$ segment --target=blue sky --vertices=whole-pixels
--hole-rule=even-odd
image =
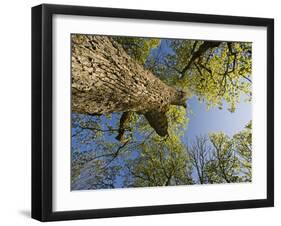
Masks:
[[[205,103],[200,103],[195,96],[188,100],[188,106],[192,109],[192,114],[189,115],[190,121],[189,119],[188,129],[185,136],[189,140],[193,139],[196,135],[200,135],[208,134],[210,131],[215,132],[223,132],[230,136],[242,130],[247,123],[252,119],[252,111],[250,103],[246,103],[242,101],[238,104],[237,103],[236,111],[232,113],[227,110],[227,105],[224,103],[223,109],[221,110],[216,107],[211,108],[208,110]]]

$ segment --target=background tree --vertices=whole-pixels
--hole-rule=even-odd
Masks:
[[[171,84],[175,84],[183,89],[188,89],[201,100],[205,102],[210,106],[217,106],[222,109],[223,100],[229,104],[229,110],[233,112],[237,103],[239,102],[242,94],[246,96],[248,101],[251,100],[251,77],[252,51],[251,43],[239,42],[213,42],[194,40],[171,40],[171,47],[173,51],[168,57],[166,63],[168,68],[173,71],[174,76],[169,76],[170,73],[166,74],[166,80]]]
[[[251,141],[251,120],[243,130],[233,135],[232,139],[222,132],[214,133],[210,133],[209,137],[205,136],[197,136],[190,146],[188,148],[191,162],[193,167],[193,171],[196,175],[196,183],[204,184],[209,183],[223,183],[246,182],[251,182],[251,158],[252,154]]]
[[[190,161],[188,155],[186,154],[184,146],[177,140],[178,136],[174,136],[169,139],[158,141],[159,137],[155,137],[147,143],[143,144],[139,150],[138,155],[140,155],[136,158],[128,160],[126,166],[128,170],[126,181],[127,187],[159,186],[180,185],[192,184],[191,171]]]
[[[146,38],[124,37],[118,36],[120,37],[113,37],[113,39],[119,43],[124,49],[130,57],[131,57],[139,63],[139,64],[144,66],[148,57],[150,54],[151,49],[156,48],[161,43],[160,39]]]
[[[208,167],[207,165],[208,171],[208,178],[211,183],[224,183],[239,182],[239,161],[234,148],[232,140],[226,135],[220,132],[221,133],[211,133],[209,136],[212,144],[214,148],[212,158],[209,162]]]
[[[189,148],[189,153],[191,161],[195,174],[196,173],[198,180],[195,182],[198,183],[203,184],[208,183],[207,173],[206,170],[207,166],[209,163],[210,159],[210,155],[212,150],[209,144],[208,143],[209,141],[207,136],[196,136],[195,140],[192,143]]]
[[[252,181],[252,121],[251,121],[246,125],[244,130],[238,133],[233,136],[233,140],[236,151],[238,155],[240,166],[241,171],[240,175],[242,176],[242,180],[248,182]]]

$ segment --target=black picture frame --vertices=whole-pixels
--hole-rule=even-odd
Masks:
[[[71,220],[75,219],[98,218],[130,216],[141,215],[203,211],[236,209],[266,207],[274,206],[274,19],[230,16],[207,15],[171,12],[149,11],[125,9],[105,8],[74,6],[43,4],[32,8],[32,218],[43,221]],[[186,204],[178,204],[122,208],[97,209],[89,210],[79,210],[56,212],[52,211],[52,204],[53,200],[52,191],[52,123],[53,99],[52,89],[53,85],[52,72],[52,19],[55,14],[105,17],[156,20],[219,24],[228,25],[242,25],[263,27],[267,27],[267,198],[254,200],[217,202]]]

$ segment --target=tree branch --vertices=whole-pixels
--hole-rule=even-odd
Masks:
[[[220,42],[204,42],[199,48],[198,50],[194,52],[191,58],[185,67],[182,69],[181,74],[181,78],[183,78],[184,77],[186,72],[197,59],[201,56],[207,51],[210,49],[217,47],[222,43]],[[194,46],[192,47],[195,48]],[[194,45],[195,43],[196,43],[195,41]]]

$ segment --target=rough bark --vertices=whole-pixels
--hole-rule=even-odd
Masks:
[[[153,120],[152,117],[158,114],[154,112],[164,114],[168,105],[185,105],[186,97],[185,93],[167,85],[128,56],[121,46],[110,38],[105,36],[80,35],[76,34],[72,36],[72,111],[79,113],[96,115],[117,112],[135,112],[141,114],[148,115],[149,120]],[[158,135],[164,134],[164,132],[159,131]]]

